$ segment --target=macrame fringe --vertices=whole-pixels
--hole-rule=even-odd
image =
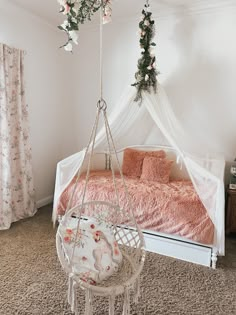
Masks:
[[[72,303],[74,299],[74,290],[73,286],[74,282],[73,277],[73,273],[71,273],[69,274],[68,283],[68,302],[71,306],[73,303]]]
[[[115,313],[115,296],[113,293],[111,296],[110,294],[109,301],[109,315],[114,315]]]
[[[93,311],[92,304],[92,293],[91,289],[87,289],[86,291],[85,300],[85,315],[92,315]]]
[[[73,278],[73,273],[69,274],[68,285],[68,303],[69,303],[71,307],[71,311],[76,314],[78,314],[77,311],[77,306],[76,289],[76,283]]]
[[[77,296],[76,292],[77,286],[76,281],[73,281],[73,286],[72,293],[73,291],[72,298],[72,302],[71,307],[72,313],[73,311],[75,315],[78,315],[78,311]]]
[[[139,300],[140,294],[140,277],[138,277],[135,283],[134,290],[134,295],[133,300],[135,304],[137,304]]]
[[[123,314],[121,315],[130,315],[130,291],[128,287],[125,287],[124,294],[124,299],[123,310]]]
[[[73,275],[71,274],[69,274],[68,283],[68,302],[71,306],[72,302],[72,297],[73,291],[72,293],[73,289]]]

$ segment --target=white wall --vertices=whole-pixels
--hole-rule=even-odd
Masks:
[[[58,49],[65,39],[61,33],[29,13],[4,1],[0,0],[0,42],[27,50],[26,67],[27,97],[30,113],[31,140],[33,153],[33,165],[37,200],[43,200],[53,194],[56,162],[75,152],[87,143],[96,112],[96,103],[99,98],[99,38],[98,27],[88,26],[79,33],[79,46],[72,55]],[[236,117],[235,113],[236,51],[236,13],[234,9],[222,9],[187,15],[172,15],[157,19],[157,49],[158,67],[161,72],[159,80],[165,87],[176,114],[192,138],[202,143],[204,149],[223,152],[227,161],[233,160],[236,155]],[[104,94],[109,106],[108,111],[113,107],[126,86],[134,82],[137,60],[140,55],[137,32],[138,21],[134,19],[124,20],[104,26]]]
[[[33,160],[33,164],[34,178],[36,190],[36,200],[41,204],[53,195],[56,163],[63,158],[76,151],[75,138],[76,140],[75,127],[76,118],[74,115],[74,97],[76,92],[73,68],[73,61],[74,57],[57,48],[62,44],[64,39],[59,31],[46,24],[29,13],[5,1],[0,1],[0,42],[26,50],[25,65],[26,94],[29,107],[29,114]]]
[[[236,156],[236,91],[235,87],[236,77],[236,19],[236,8],[220,6],[220,8],[211,10],[201,10],[201,13],[197,12],[177,14],[156,19],[157,34],[156,35],[158,68],[160,72],[159,81],[164,85],[176,115],[194,141],[199,142],[205,151],[222,152],[227,161],[232,161]],[[105,97],[108,101],[109,107],[113,106],[126,86],[134,82],[137,60],[140,54],[138,46],[138,21],[134,19],[126,20],[125,19],[105,26],[104,33],[104,73]],[[89,27],[80,35],[80,42],[79,53],[82,60],[78,65],[79,73],[79,127],[80,133],[84,135],[80,140],[81,147],[86,143],[94,114],[95,100],[99,97],[97,88],[99,67],[97,54],[98,50],[98,30]],[[87,104],[86,108],[83,104]]]

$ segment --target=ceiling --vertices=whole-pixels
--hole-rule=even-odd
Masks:
[[[59,12],[59,5],[57,0],[43,0],[39,1],[25,0],[4,0],[10,2],[25,9],[35,15],[46,21],[47,23],[52,25],[56,25],[60,24],[64,20]],[[113,19],[122,18],[126,18],[134,16],[139,16],[141,10],[145,4],[145,0],[113,0]],[[207,2],[204,0],[149,0],[153,11],[161,14],[165,14],[171,10],[177,10],[180,8],[188,8],[194,4],[198,3]],[[211,1],[213,0],[208,0],[208,2]]]

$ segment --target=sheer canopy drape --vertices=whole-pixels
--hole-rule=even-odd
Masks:
[[[24,52],[20,50],[10,47],[4,44],[0,44],[0,230],[7,229],[10,227],[11,223],[33,215],[36,211],[35,200],[34,196],[35,194],[33,182],[31,156],[31,150],[29,141],[28,111],[25,99],[24,74]]]
[[[136,90],[130,87],[120,99],[111,114],[109,118],[110,125],[117,148],[122,148],[129,145],[139,145],[147,143],[148,134],[153,132],[154,127],[158,130],[154,138],[153,145],[159,145],[158,131],[166,140],[176,151],[180,159],[185,165],[187,169],[194,186],[212,221],[215,226],[215,234],[214,245],[217,249],[219,254],[224,255],[224,172],[225,162],[223,158],[216,155],[206,155],[205,152],[197,152],[202,154],[196,154],[198,147],[194,139],[189,139],[186,133],[182,128],[173,111],[166,94],[162,86],[158,84],[157,94],[144,92],[142,105],[140,107],[134,100],[136,94]],[[54,210],[53,219],[56,220],[56,210],[57,202],[61,194],[75,175],[83,160],[84,150],[58,163],[56,178],[56,183],[54,199]],[[105,141],[105,130],[104,128],[98,133],[95,145],[97,149],[104,149]]]

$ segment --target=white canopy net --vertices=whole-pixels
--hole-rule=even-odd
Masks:
[[[109,121],[114,140],[117,148],[123,148],[127,146],[147,143],[153,130],[160,130],[162,134],[172,147],[176,150],[177,154],[186,167],[193,184],[215,227],[214,245],[217,249],[219,255],[224,255],[224,172],[225,162],[223,158],[217,155],[197,156],[194,152],[194,140],[187,137],[175,115],[171,107],[165,92],[161,85],[157,84],[157,94],[144,92],[143,97],[142,105],[138,107],[138,103],[134,101],[136,94],[136,89],[131,87],[126,90],[109,116]],[[59,199],[62,193],[69,184],[81,166],[85,152],[85,148],[83,150],[59,162],[57,166],[54,200],[53,221],[55,222],[57,218],[56,210]],[[106,142],[106,137],[105,128],[102,128],[96,137],[95,150],[103,150]],[[159,145],[162,137],[158,137],[158,132],[152,145]]]

